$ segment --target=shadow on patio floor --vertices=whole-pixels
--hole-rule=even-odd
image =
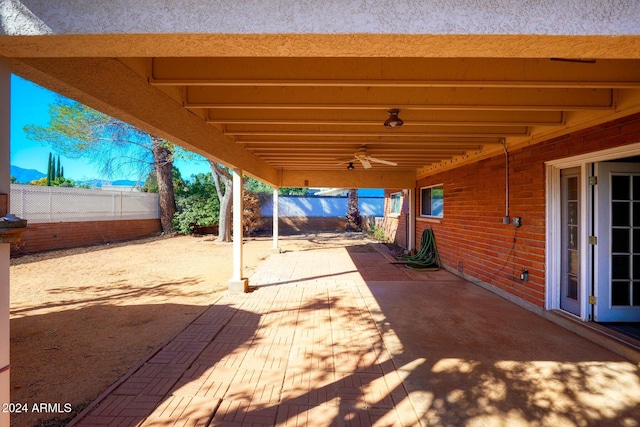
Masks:
[[[444,272],[411,274],[387,261],[379,252],[352,250],[314,250],[271,255],[251,278],[255,291],[249,294],[227,294],[220,300],[71,425],[109,425],[169,426],[177,423],[195,425],[309,426],[374,425],[386,426],[457,425],[632,425],[640,416],[640,375],[635,365],[578,336],[487,291]]]

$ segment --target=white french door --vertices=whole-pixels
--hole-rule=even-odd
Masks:
[[[596,163],[596,174],[598,178],[595,203],[596,209],[595,227],[597,238],[595,256],[595,277],[594,292],[597,297],[594,310],[594,320],[598,322],[619,322],[640,321],[640,163],[606,162]]]
[[[560,281],[560,308],[580,317],[581,299],[582,295],[580,283],[580,253],[581,245],[580,194],[581,176],[579,167],[563,169],[560,176],[561,218],[560,226],[561,248]]]

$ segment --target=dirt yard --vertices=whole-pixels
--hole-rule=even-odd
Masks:
[[[126,243],[51,252],[11,259],[11,399],[13,404],[22,404],[59,403],[63,409],[65,404],[73,406],[73,413],[58,414],[29,412],[12,414],[11,427],[59,426],[88,404],[153,350],[172,336],[209,305],[214,303],[227,288],[227,280],[231,277],[232,245],[217,243],[210,237],[179,236],[170,238],[157,237]],[[341,248],[346,240],[363,240],[363,235],[325,234],[282,237],[280,247],[285,250],[297,250],[318,247]],[[248,238],[244,246],[245,275],[249,276],[270,253],[273,244],[270,238]]]

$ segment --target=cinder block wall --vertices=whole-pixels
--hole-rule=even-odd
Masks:
[[[161,231],[160,219],[145,219],[143,220],[97,221],[42,223],[29,225],[30,230],[24,233],[21,242],[11,245],[11,254],[13,255],[50,250],[109,243],[144,237]]]
[[[442,262],[448,268],[502,289],[537,306],[543,306],[545,294],[545,161],[597,151],[640,141],[640,113],[632,116],[514,151],[509,153],[510,217],[522,217],[522,227],[517,229],[512,225],[504,225],[501,220],[505,214],[505,156],[501,155],[440,173],[418,180],[417,184],[418,192],[416,199],[416,243],[425,228],[432,227]],[[444,216],[441,220],[420,218],[420,187],[444,184]],[[519,274],[524,267],[529,271],[530,280],[526,282],[520,281]]]
[[[327,232],[344,231],[346,228],[346,217],[280,217],[278,226],[280,234],[295,234],[305,232]],[[272,232],[273,228],[273,221],[272,217],[263,217],[263,222],[259,230],[266,232]]]
[[[383,228],[388,239],[402,247],[407,248],[407,226],[406,215],[402,213],[397,216],[390,216],[390,207],[391,209],[390,198],[391,194],[401,192],[403,189],[385,189],[384,219],[382,225]]]

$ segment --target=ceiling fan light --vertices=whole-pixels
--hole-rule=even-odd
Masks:
[[[384,123],[384,127],[391,129],[396,128],[402,126],[404,122],[398,117],[399,111],[398,109],[390,109],[389,111],[388,109],[389,117]]]
[[[348,166],[347,167],[348,170],[354,170],[355,168],[353,164],[353,162],[349,162]]]

